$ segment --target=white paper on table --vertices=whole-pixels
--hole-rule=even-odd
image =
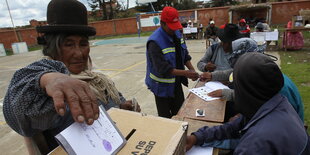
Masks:
[[[186,151],[186,155],[212,155],[213,153],[213,148],[211,147],[207,147],[193,146],[187,153]]]
[[[266,32],[266,38],[265,36],[266,41],[277,41],[279,36],[279,32],[278,31],[274,31],[272,32]]]
[[[263,42],[267,39],[265,39],[266,35],[266,32],[254,32],[250,34],[250,38],[256,41],[257,42]]]
[[[56,136],[57,140],[59,141],[69,154],[83,155],[91,153],[92,154],[101,154],[108,155],[115,154],[125,145],[126,141],[114,124],[110,118],[106,111],[100,108],[100,116],[92,125],[88,125],[84,123],[79,123],[75,122]]]
[[[191,34],[191,28],[183,28],[183,34]]]
[[[198,32],[197,27],[192,27],[194,28],[190,28],[191,33],[197,33]]]
[[[220,89],[228,89],[230,88],[220,82],[216,81],[211,81],[206,83],[205,82],[205,86],[212,91]]]
[[[193,93],[202,99],[206,101],[212,101],[210,100],[220,99],[217,97],[213,97],[206,95],[209,93],[216,90],[221,89],[229,89],[228,87],[219,82],[215,81],[211,81],[204,84],[206,85],[201,87],[190,89],[189,91]]]

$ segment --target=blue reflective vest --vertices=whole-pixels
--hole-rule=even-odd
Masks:
[[[150,57],[146,51],[147,61],[147,70],[146,75],[145,82],[149,90],[150,89],[156,96],[163,97],[174,97],[174,93],[175,81],[176,80],[175,76],[171,75],[167,76],[162,75],[156,71],[151,61],[150,62]],[[173,37],[170,36],[160,27],[149,37],[148,42],[153,41],[161,48],[163,55],[164,53],[164,57],[175,69],[176,67],[176,61],[175,46],[173,41]],[[175,36],[176,34],[177,38],[181,39],[181,59],[183,60],[177,60],[184,62],[187,50],[187,48],[180,31],[175,31]]]

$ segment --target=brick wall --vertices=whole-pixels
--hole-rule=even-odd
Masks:
[[[302,9],[306,10],[307,8],[309,11],[310,7],[310,1],[308,0],[306,1],[299,1],[283,2],[273,3],[272,6],[272,17],[271,24],[285,24],[290,20],[292,20],[292,16],[295,15],[299,15],[299,11]]]
[[[90,23],[89,25],[95,27],[97,31],[97,36],[106,36],[122,34],[134,34],[138,32],[137,28],[136,17],[120,19],[102,21]],[[310,0],[299,0],[301,1],[282,2],[272,3],[272,24],[285,24],[291,19],[293,15],[299,14],[299,9],[310,9]],[[204,26],[208,25],[209,19],[212,18],[215,22],[217,26],[227,23],[229,19],[228,11],[229,7],[216,7],[218,8],[213,8],[197,9],[197,16],[198,22],[203,24]],[[26,42],[28,46],[36,45],[36,40],[37,34],[34,28],[29,29],[17,30],[18,35],[22,41]],[[17,41],[13,30],[9,30],[7,31],[0,31],[0,43],[3,43],[5,48],[11,48],[11,44]],[[195,15],[195,10],[188,10],[184,11],[179,11],[181,22],[187,22],[190,18],[193,22]],[[157,27],[143,27],[142,32],[150,31],[154,31]],[[144,18],[152,15],[143,15],[142,17]]]

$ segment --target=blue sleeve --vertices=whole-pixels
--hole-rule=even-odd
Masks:
[[[211,127],[210,128],[206,126],[201,128],[197,131],[193,133],[192,134],[196,136],[197,140],[196,145],[201,145],[206,142],[210,142],[215,140],[219,140],[230,139],[239,138],[239,130],[241,130],[242,126],[243,115],[237,119],[231,122],[228,122],[222,125]]]
[[[65,65],[62,62],[53,60],[42,59],[31,64],[21,69],[16,71],[12,78],[5,97],[3,105],[3,112],[6,121],[9,126],[18,133],[24,136],[32,136],[38,132],[51,128],[58,126],[56,122],[60,122],[61,118],[56,112],[54,108],[53,99],[46,94],[44,90],[40,86],[40,79],[43,74],[50,72],[57,72],[67,74],[69,74],[69,72]]]
[[[165,59],[164,55],[161,50],[159,46],[154,41],[150,41],[147,46],[147,51],[150,56],[151,63],[153,64],[155,70],[159,73],[166,76],[170,75],[170,73],[173,68],[173,66]]]
[[[185,56],[184,63],[186,63],[186,62],[191,60],[192,58],[189,54],[188,50],[186,48],[185,52]]]
[[[284,80],[284,85],[280,92],[283,96],[287,97],[287,98],[289,102],[293,107],[298,114],[302,121],[304,122],[304,105],[303,105],[301,97],[298,90],[296,86],[287,76],[283,74]]]

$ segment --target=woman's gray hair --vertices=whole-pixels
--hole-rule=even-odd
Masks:
[[[65,39],[68,35],[62,34],[46,34],[44,37],[44,38],[47,44],[43,45],[43,51],[42,51],[44,56],[48,56],[55,60],[61,56],[61,52],[60,48],[61,44]]]

